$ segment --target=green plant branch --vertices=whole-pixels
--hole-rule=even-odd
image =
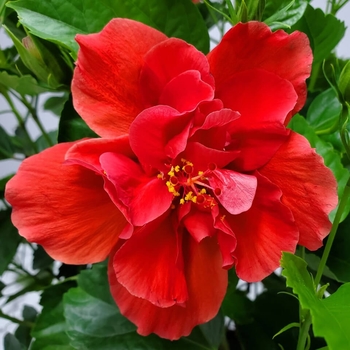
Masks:
[[[312,323],[311,315],[309,310],[307,310],[307,313],[303,321],[301,319],[301,326],[298,338],[298,341],[296,350],[305,350],[305,346],[309,333],[309,329]]]
[[[337,210],[331,231],[328,237],[327,241],[316,275],[314,282],[316,287],[317,287],[320,282],[327,261],[339,224],[346,205],[348,201],[350,194],[350,178],[346,185],[341,199]]]
[[[33,107],[31,103],[28,102],[24,96],[21,96],[19,99],[26,108],[27,108],[31,115],[34,121],[40,130],[43,135],[49,146],[53,146],[54,144],[51,140],[48,134],[42,124],[39,118],[36,110],[37,104],[36,100],[35,103],[35,107]]]
[[[0,318],[2,318],[10,321],[17,324],[25,326],[31,328],[35,325],[33,324],[35,323],[27,321],[18,319],[18,318],[13,317],[2,312],[4,311],[0,310]]]
[[[16,108],[12,100],[6,90],[5,92],[4,90],[3,95],[4,97],[8,103],[11,109],[17,120],[19,125],[25,134],[31,145],[36,153],[38,153],[38,149],[36,144],[35,143],[31,138],[26,128],[24,120],[23,120],[21,115],[17,109]]]

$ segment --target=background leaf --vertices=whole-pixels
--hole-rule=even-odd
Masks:
[[[6,4],[17,11],[21,23],[30,30],[32,34],[65,47],[74,53],[77,53],[78,46],[74,39],[77,33],[87,34],[100,31],[113,17],[121,17],[133,19],[149,25],[163,32],[167,35],[177,37],[185,40],[192,44],[205,53],[209,51],[209,38],[206,26],[197,8],[188,0],[103,0],[99,1],[89,0],[73,0],[69,1],[63,0],[48,1],[36,0],[21,0]]]
[[[1,240],[0,249],[0,276],[4,272],[14,256],[17,250],[17,248],[21,240],[21,236],[19,236],[17,229],[13,225],[11,221],[10,214],[11,216],[11,210],[0,210],[0,242]]]
[[[281,265],[284,269],[282,273],[287,279],[287,285],[293,289],[294,293],[298,295],[302,308],[310,310],[313,323],[313,330],[315,335],[326,339],[329,350],[333,350],[346,349],[350,348],[350,283],[344,284],[332,295],[325,299],[318,299],[315,292],[313,282],[307,270],[307,265],[304,260],[290,253],[283,253]]]
[[[44,307],[36,322],[31,334],[35,339],[35,340],[30,349],[33,350],[73,350],[74,348],[69,345],[70,340],[66,334],[66,324],[63,312],[63,306],[62,297],[64,293],[72,287],[76,286],[76,282],[68,282],[51,286],[42,293],[40,304]]]
[[[313,64],[320,62],[327,57],[336,46],[345,34],[345,27],[344,23],[332,15],[330,14],[325,15],[323,11],[319,8],[314,9],[312,6],[308,5],[304,14],[300,20],[292,29],[295,30],[299,30],[305,32],[309,37],[314,56],[314,60]]]

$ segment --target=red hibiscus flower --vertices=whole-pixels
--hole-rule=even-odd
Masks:
[[[305,80],[309,75],[312,56],[306,35],[298,32],[288,35],[282,31],[272,33],[266,25],[256,22],[235,25],[207,57],[182,40],[167,37],[155,29],[127,19],[114,19],[100,33],[76,37],[80,47],[72,88],[75,107],[89,126],[102,137],[57,145],[24,161],[18,173],[7,185],[6,197],[13,207],[13,221],[23,236],[42,245],[52,257],[65,262],[81,264],[99,262],[109,256],[109,278],[112,294],[122,313],[138,326],[138,332],[144,336],[152,332],[172,340],[189,334],[195,325],[206,322],[216,315],[226,292],[228,268],[235,266],[238,276],[247,281],[259,281],[278,267],[282,251],[294,252],[298,243],[312,250],[320,247],[331,226],[327,216],[337,203],[335,178],[305,138],[287,129],[286,124],[305,102],[306,92]]]

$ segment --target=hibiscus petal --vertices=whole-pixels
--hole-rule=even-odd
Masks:
[[[191,111],[195,109],[201,101],[211,101],[214,97],[214,91],[212,87],[201,79],[201,75],[199,71],[191,70],[180,74],[171,80],[164,88],[159,99],[159,104],[164,105],[168,105],[176,109],[180,112]]]
[[[109,22],[100,33],[87,35],[77,35],[76,39],[80,46],[77,63],[72,84],[74,107],[92,129],[102,137],[115,137],[128,132],[131,122],[144,107],[139,82],[139,76],[145,55],[154,46],[167,38],[164,34],[144,24],[127,19],[116,18]]]
[[[166,308],[158,307],[144,299],[138,298],[130,294],[117,280],[112,264],[109,265],[109,280],[112,294],[122,314],[138,326],[138,333],[145,336],[151,333],[155,333],[161,337],[173,340],[189,335],[192,330],[196,325],[207,322],[215,316],[218,312],[226,292],[227,284],[227,272],[222,267],[222,261],[221,254],[215,239],[208,238],[204,239],[199,243],[196,243],[189,235],[184,238],[184,245],[188,248],[184,251],[185,267],[185,274],[188,292],[188,299],[183,306],[176,305]],[[144,264],[141,268],[143,270],[148,266]]]
[[[143,171],[140,165],[136,163],[131,159],[121,154],[108,152],[101,155],[100,162],[108,180],[114,185],[115,191],[110,191],[108,185],[106,189],[116,205],[125,213],[125,207],[127,211],[127,218],[130,223],[136,226],[141,226],[159,217],[168,210],[172,202],[173,196],[169,191],[163,180],[155,176],[147,176]],[[120,201],[124,204],[124,208],[119,205]]]
[[[218,169],[213,171],[212,176],[208,177],[209,184],[214,189],[214,193],[216,197],[227,211],[231,214],[236,215],[248,210],[251,206],[256,192],[257,184],[257,180],[255,176],[238,173],[227,169]]]
[[[257,172],[255,174],[258,180],[257,191],[251,208],[247,211],[236,216],[226,215],[226,219],[235,235],[237,240],[237,245],[233,255],[236,262],[236,271],[238,276],[242,279],[248,282],[257,282],[264,278],[278,268],[282,251],[294,252],[298,241],[299,235],[298,230],[291,212],[280,200],[282,193],[277,187]]]
[[[174,78],[187,71],[192,70],[197,70],[200,74],[201,80],[214,88],[214,80],[209,71],[209,65],[206,56],[191,45],[179,39],[171,38],[159,44],[149,51],[145,57],[140,79],[140,84],[145,102],[149,107],[159,104],[159,99],[165,86]]]
[[[297,97],[293,87],[288,81],[280,78],[274,74],[261,70],[250,70],[237,74],[228,81],[224,89],[217,91],[219,97],[223,102],[225,106],[237,111],[241,114],[241,117],[234,121],[231,125],[229,131],[233,140],[234,146],[241,150],[240,156],[235,160],[234,165],[243,171],[255,170],[265,164],[287,138],[289,132],[284,125],[285,119],[288,114],[294,107]],[[237,147],[235,142],[240,142]]]
[[[166,106],[156,106],[148,109],[142,112],[135,120],[132,124],[130,130],[130,144],[133,151],[134,151],[142,165],[150,165],[165,172],[170,171],[164,164],[171,164],[172,160],[186,147],[192,116],[186,113],[181,114],[173,108]]]
[[[283,193],[282,201],[292,212],[300,232],[300,236],[299,243],[310,250],[315,250],[322,246],[322,240],[329,232],[331,228],[331,224],[328,218],[328,214],[336,207],[337,203],[336,181],[332,172],[324,164],[322,157],[316,154],[315,150],[311,148],[308,141],[302,136],[294,132],[291,132],[289,139],[276,153],[269,163],[259,171],[280,188]]]
[[[247,23],[239,23],[226,33],[221,42],[209,53],[208,58],[212,73],[215,79],[217,89],[224,89],[228,81],[236,74],[244,71],[248,69],[260,68],[275,74],[291,82],[298,96],[298,101],[293,110],[293,114],[301,109],[305,102],[306,98],[306,86],[305,81],[310,75],[312,61],[313,57],[308,38],[305,34],[297,31],[289,34],[281,30],[272,33],[270,28],[266,24],[259,22],[251,22]]]
[[[178,266],[183,266],[181,263],[177,265],[178,254],[176,233],[173,228],[170,215],[145,226],[124,243],[114,256],[113,261],[114,271],[119,282],[134,296],[145,299],[157,306],[162,307],[168,307],[177,304],[182,304],[186,302],[188,297],[184,271]]]
[[[103,179],[91,171],[78,165],[63,165],[65,154],[74,143],[63,143],[50,148],[23,161],[17,174],[8,183],[6,189],[6,199],[13,207],[12,219],[20,234],[30,241],[40,244],[55,259],[72,264],[82,264],[99,262],[106,258],[118,240],[118,236],[126,224],[124,217],[112,202],[103,188]]]
[[[92,170],[97,171],[102,173],[103,169],[101,168],[100,159],[101,154],[106,152],[110,152],[121,153],[128,157],[132,157],[133,153],[130,147],[129,143],[129,139],[128,135],[123,135],[118,138],[114,139],[107,139],[97,138],[80,141],[74,144],[67,152],[65,157],[66,159],[65,164],[79,164]]]
[[[209,166],[214,160],[218,168],[222,168],[234,160],[238,156],[239,152],[238,150],[230,151],[218,150],[209,148],[198,142],[189,142],[185,150],[182,154],[182,157],[189,161],[193,163],[194,171],[203,171],[207,170]]]

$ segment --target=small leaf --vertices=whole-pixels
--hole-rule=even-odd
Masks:
[[[294,293],[298,295],[302,308],[310,310],[312,318],[313,330],[315,336],[324,337],[330,350],[346,349],[350,348],[350,283],[344,284],[332,295],[325,299],[319,299],[316,295],[313,282],[307,270],[307,263],[302,259],[289,253],[283,253],[281,265],[284,269],[282,273],[287,279],[287,285],[293,289]]]
[[[323,11],[319,8],[315,9],[312,6],[308,5],[303,16],[300,20],[293,28],[293,30],[300,30],[306,33],[309,37],[314,56],[314,64],[320,62],[328,57],[328,56],[344,36],[346,30],[344,23],[331,14],[325,15]]]

